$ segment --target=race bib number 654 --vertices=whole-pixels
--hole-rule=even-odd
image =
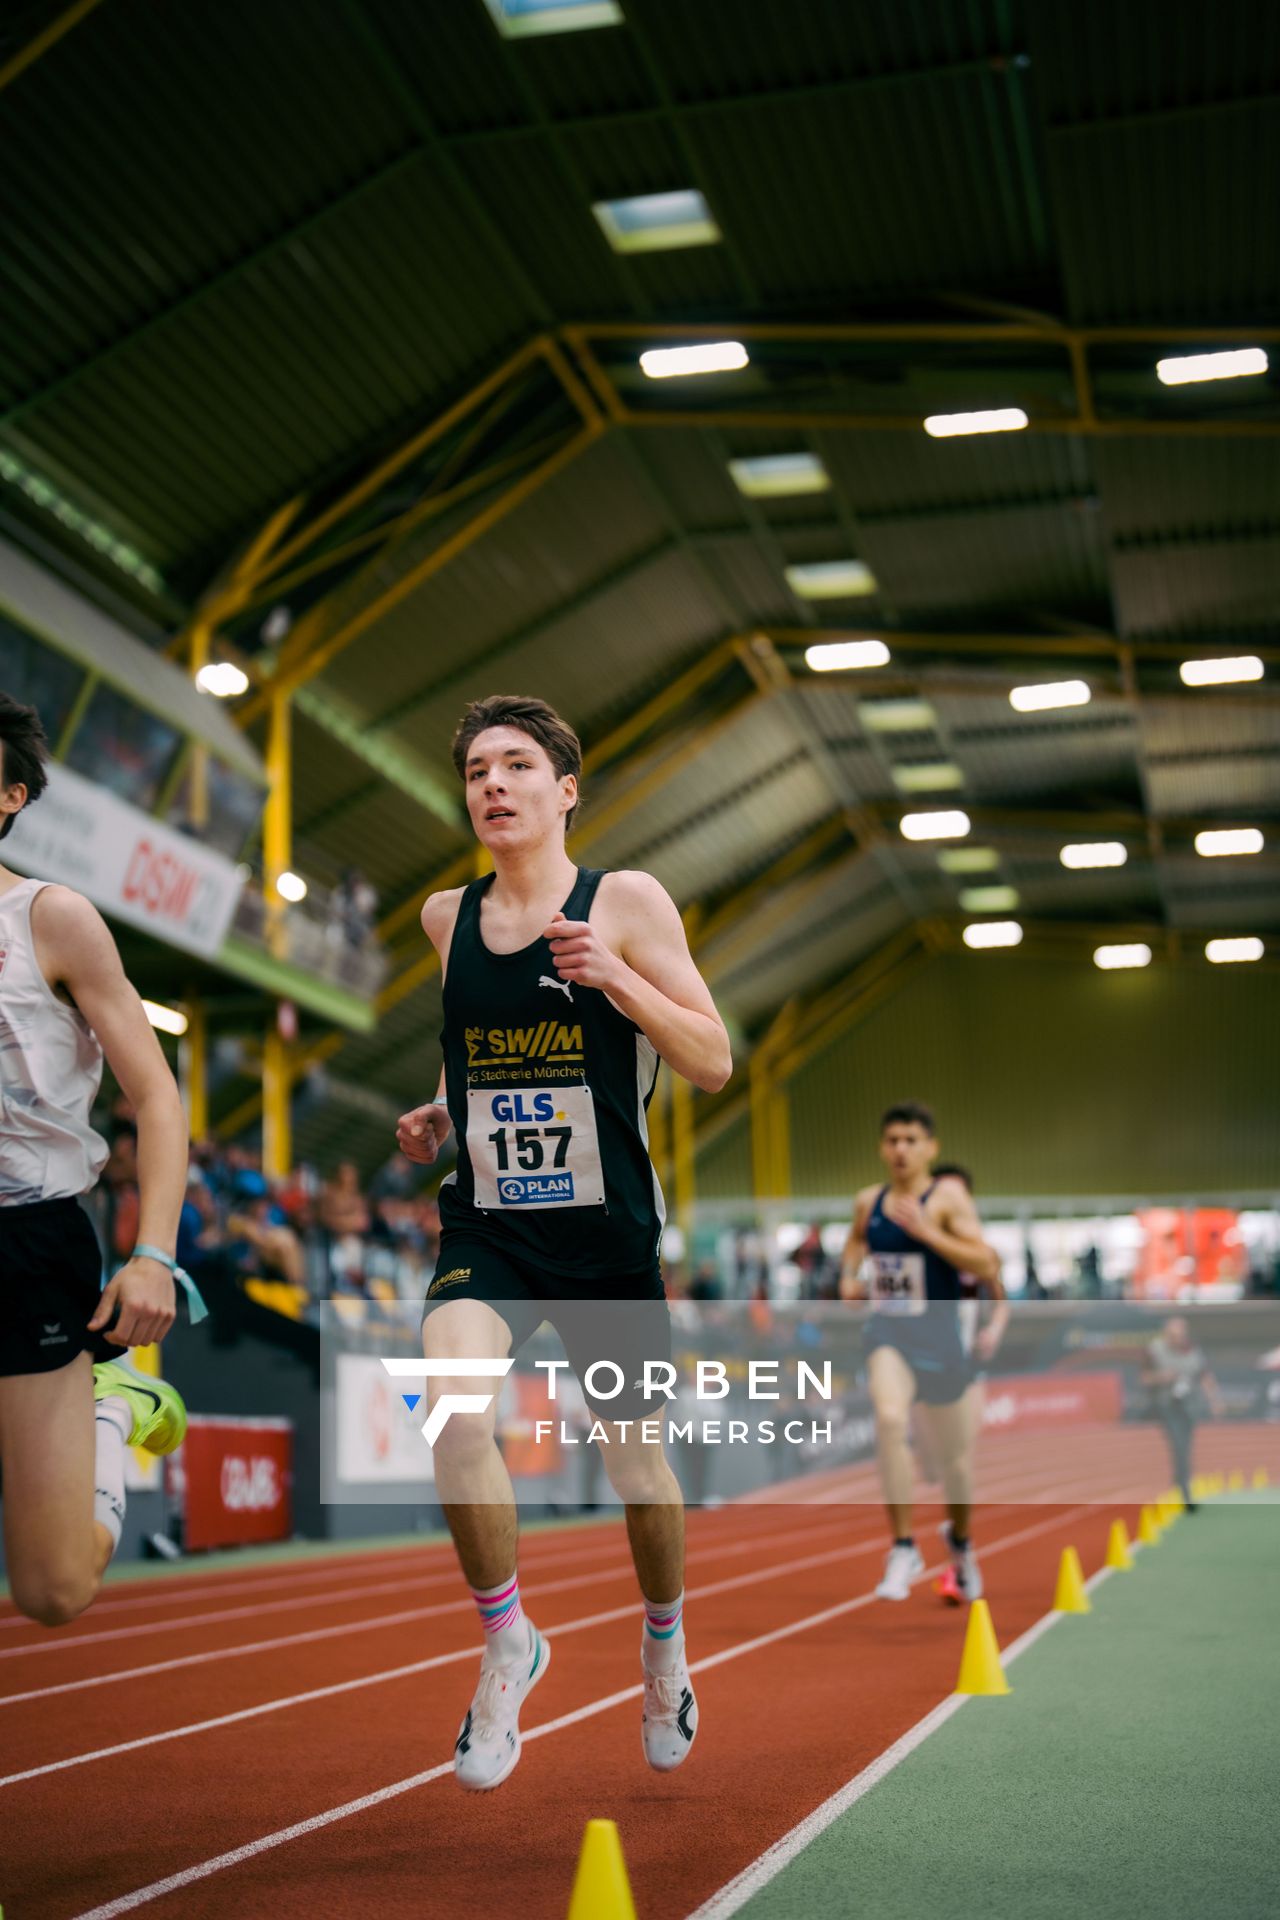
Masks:
[[[501,1212],[516,1209],[604,1205],[605,1194],[593,1100],[588,1086],[468,1090],[467,1146],[474,1174],[475,1200],[478,1207]]]

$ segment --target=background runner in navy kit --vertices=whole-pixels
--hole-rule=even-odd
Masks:
[[[865,1344],[868,1354],[879,1346],[893,1346],[907,1360],[916,1376],[918,1397],[932,1404],[946,1404],[960,1398],[970,1384],[973,1368],[963,1343],[958,1312],[944,1303],[959,1303],[966,1295],[957,1267],[888,1217],[882,1205],[889,1189],[881,1187],[866,1223],[866,1246],[877,1272],[872,1297],[878,1307],[867,1322]],[[895,1261],[923,1261],[923,1300],[914,1298],[906,1282],[907,1266],[902,1266],[903,1284],[895,1285]],[[936,1182],[920,1198],[920,1206],[926,1207]]]

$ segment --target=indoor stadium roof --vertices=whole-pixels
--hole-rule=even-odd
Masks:
[[[1246,860],[1198,857],[1197,830],[1274,822],[1280,811],[1280,699],[1271,686],[1184,687],[1181,660],[1245,654],[1280,660],[1280,263],[1261,186],[1280,161],[1280,12],[1241,1],[809,0],[620,0],[614,25],[508,38],[495,0],[319,0],[305,8],[239,0],[161,11],[147,0],[17,6],[0,45],[3,198],[12,282],[0,352],[0,526],[177,651],[202,619],[255,675],[239,717],[257,738],[271,687],[295,690],[295,865],[325,880],[358,863],[381,890],[394,960],[381,1027],[334,1059],[335,1081],[420,1098],[438,1006],[414,912],[428,883],[472,871],[446,743],[465,700],[492,690],[536,691],[562,707],[591,749],[579,857],[652,869],[686,910],[699,955],[739,1033],[758,1035],[788,1000],[829,989],[896,940],[938,947],[956,939],[972,887],[1012,887],[1030,943],[1092,940],[1104,928],[1174,951],[1194,933],[1280,929],[1280,846]],[[904,809],[962,806],[989,866],[957,874],[897,826]],[[1243,379],[1164,386],[1157,359],[1246,345],[1271,349],[1272,369]],[[642,350],[738,340],[748,364],[683,380],[646,380]],[[665,238],[616,213],[617,251],[595,207],[627,197],[683,194],[682,228]],[[821,636],[879,636],[887,664],[816,676],[803,654]],[[926,415],[1022,407],[1027,430],[939,440],[921,430]],[[729,462],[800,453],[791,492],[751,497]],[[1085,679],[1088,705],[1016,712],[1013,685]],[[1066,841],[1119,842],[1125,865],[1072,872],[1058,857]],[[832,597],[810,598],[794,568],[857,560]],[[262,626],[284,606],[290,631],[269,641]]]

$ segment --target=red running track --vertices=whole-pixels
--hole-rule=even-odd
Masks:
[[[873,1599],[884,1544],[882,1519],[870,1509],[800,1506],[691,1513],[687,1620],[703,1720],[694,1754],[677,1776],[658,1777],[644,1767],[639,1740],[639,1610],[621,1524],[538,1533],[521,1557],[527,1607],[553,1641],[553,1665],[525,1711],[526,1752],[514,1777],[493,1796],[462,1795],[451,1780],[451,1743],[474,1684],[478,1631],[448,1547],[337,1556],[329,1566],[178,1576],[108,1594],[82,1620],[55,1634],[0,1612],[0,1894],[7,1920],[59,1920],[137,1911],[160,1920],[348,1914],[356,1908],[480,1920],[518,1902],[523,1920],[563,1920],[584,1820],[598,1814],[618,1820],[641,1920],[680,1920],[876,1756],[952,1689],[965,1620],[937,1602],[926,1581],[902,1607]],[[1133,1506],[1062,1510],[1041,1505],[986,1509],[978,1536],[997,1630],[1009,1642],[1047,1610],[1061,1546],[1075,1543],[1088,1570],[1100,1563],[1110,1517]]]

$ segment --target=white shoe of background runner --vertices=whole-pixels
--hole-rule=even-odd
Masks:
[[[519,1715],[522,1704],[549,1666],[550,1647],[530,1621],[530,1650],[517,1662],[501,1664],[482,1659],[480,1683],[462,1724],[455,1747],[454,1768],[458,1783],[467,1790],[482,1791],[496,1788],[508,1778],[519,1761],[521,1749]]]
[[[972,1545],[960,1550],[953,1545],[951,1523],[945,1520],[938,1529],[948,1553],[963,1600],[971,1602],[981,1597],[984,1589],[981,1573]]]
[[[895,1545],[889,1551],[883,1578],[875,1590],[878,1597],[896,1601],[905,1601],[909,1596],[911,1584],[924,1570],[924,1561],[917,1547]]]

